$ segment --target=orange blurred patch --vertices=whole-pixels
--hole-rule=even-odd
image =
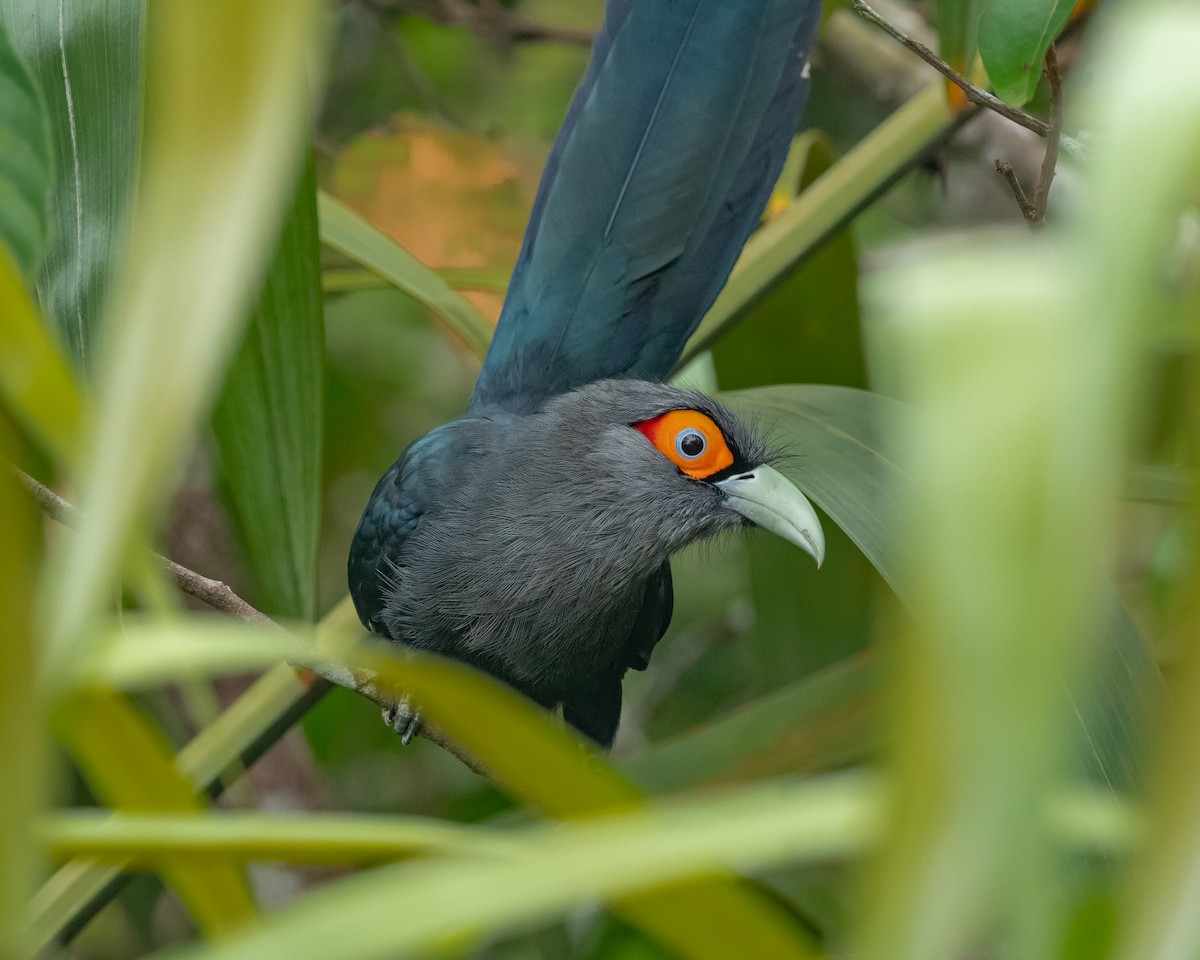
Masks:
[[[350,144],[339,157],[333,169],[331,191],[424,263],[432,268],[467,268],[509,273],[515,263],[540,172],[538,164],[517,158],[516,152],[503,144],[462,133],[414,116],[398,116],[388,130],[371,131]],[[494,324],[504,297],[499,290],[462,290],[463,294]]]

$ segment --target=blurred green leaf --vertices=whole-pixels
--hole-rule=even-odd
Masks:
[[[523,856],[515,862],[432,860],[390,867],[347,879],[276,915],[258,930],[209,949],[181,951],[170,956],[214,960],[335,952],[340,958],[423,956],[477,939],[481,934],[552,916],[573,905],[601,897],[620,897],[631,903],[648,886],[684,891],[686,877],[711,872],[714,861],[742,868],[844,855],[873,840],[881,827],[882,804],[876,785],[864,777],[844,776],[785,787],[775,786],[732,797],[635,812],[552,829],[534,828],[521,833]],[[729,956],[770,957],[803,954],[798,941],[781,941],[774,952],[761,952],[763,944],[748,936]],[[686,956],[722,956],[716,944],[683,951]],[[752,928],[729,927],[723,939],[735,940]],[[699,911],[690,918],[698,927],[706,924]]]
[[[231,364],[213,418],[223,477],[250,563],[265,598],[259,606],[271,615],[310,621],[316,614],[316,565],[321,493],[323,302],[320,280],[314,166],[311,158],[306,161],[264,287],[241,346]]]
[[[469,302],[450,288],[438,274],[418,261],[392,240],[334,197],[322,191],[317,194],[322,242],[360,264],[372,270],[421,303],[458,333],[477,356],[482,357],[491,338],[492,330],[485,320]]]
[[[293,181],[290,164],[302,139],[306,102],[306,62],[317,26],[316,3],[267,0],[222,3],[174,3],[155,13],[146,86],[152,91],[142,189],[133,226],[131,251],[115,289],[103,363],[99,364],[95,428],[81,475],[80,522],[77,535],[66,542],[54,585],[46,670],[60,684],[107,591],[113,587],[131,543],[163,500],[195,421],[207,406],[270,251],[270,242]]]
[[[38,280],[44,313],[56,322],[75,359],[88,368],[115,264],[119,263],[126,249],[127,209],[133,192],[142,127],[142,97],[145,0],[0,0],[0,18],[8,28],[10,41],[34,75],[49,116],[56,178],[50,200],[50,241]]]
[[[48,127],[37,89],[8,40],[4,18],[0,15],[0,245],[7,245],[25,277],[32,279],[41,260],[47,238],[47,202],[53,174]]]
[[[4,868],[0,872],[0,957],[32,957],[33,949],[26,926],[27,902],[39,866],[29,831],[34,816],[44,797],[46,775],[45,734],[39,703],[31,678],[36,675],[36,651],[32,602],[42,548],[37,507],[18,482],[9,465],[23,461],[21,445],[7,418],[0,414],[0,516],[4,517],[4,535],[0,540],[0,621],[4,626],[5,669],[0,674],[0,754],[4,759],[6,786],[0,793],[0,847],[4,852]]]
[[[874,655],[869,653],[850,658],[757,699],[684,734],[654,744],[618,761],[618,767],[645,789],[659,794],[717,783],[738,782],[777,776],[823,773],[861,762],[874,753],[882,736],[879,723],[882,668]]]
[[[82,425],[82,402],[73,373],[49,329],[42,323],[15,267],[4,249],[0,246],[0,341],[5,346],[0,352],[0,394],[15,420],[64,466],[71,465],[77,453]]]
[[[749,311],[745,320],[715,344],[713,354],[722,389],[735,390],[770,383],[820,382],[856,387],[866,387],[857,293],[858,267],[852,232],[840,231]],[[827,530],[828,552],[840,558],[818,571],[808,557],[778,537],[754,536],[747,543],[754,602],[754,627],[749,646],[760,689],[772,689],[865,647],[871,615],[872,573],[870,562],[853,549],[838,528]],[[828,170],[835,160],[827,139],[810,132],[797,137],[785,168],[783,188],[802,191]],[[810,452],[799,446],[785,452],[806,458]]]
[[[273,861],[308,864],[370,864],[423,855],[493,858],[522,856],[522,848],[500,831],[476,827],[464,827],[433,819],[357,814],[233,814],[221,811],[213,815],[108,813],[99,811],[68,811],[52,815],[41,822],[37,832],[50,857],[79,857],[156,868],[177,859],[193,859],[199,854],[213,854],[245,861]]]
[[[907,542],[910,508],[907,502],[912,481],[896,462],[912,413],[905,405],[880,395],[844,387],[816,385],[786,385],[735,391],[721,396],[736,410],[764,426],[783,452],[794,456],[778,467],[839,525],[903,600],[910,589],[907,574],[896,547]],[[831,554],[826,562],[837,562]]]
[[[993,88],[998,96],[1014,106],[1022,106],[1031,99],[1041,78],[1042,64],[1050,46],[1066,24],[1077,0],[991,0],[979,19],[978,32],[979,50]]]
[[[438,657],[407,657],[390,646],[368,655],[366,650],[352,658],[409,695],[437,727],[482,764],[496,782],[515,795],[555,817],[573,819],[636,806],[643,802],[640,792],[589,747],[513,690],[475,671]],[[806,938],[791,917],[737,879],[715,871],[706,876],[610,903],[613,912],[679,952],[692,957],[726,957],[742,948],[754,956],[811,957]]]
[[[190,783],[175,769],[171,752],[158,730],[122,695],[95,688],[76,691],[66,702],[59,705],[53,717],[57,738],[67,747],[97,796],[115,809],[196,811],[205,805]],[[175,889],[199,924],[210,933],[230,932],[257,914],[244,874],[237,865],[220,857],[174,861],[163,868],[164,879]]]
[[[935,12],[938,37],[938,51],[942,59],[961,73],[968,74],[977,49],[977,32],[981,12],[989,0],[936,0]],[[946,88],[953,106],[957,110],[964,106],[966,102],[959,88],[947,81]]]

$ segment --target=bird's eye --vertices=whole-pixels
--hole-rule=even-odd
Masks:
[[[676,449],[681,456],[690,460],[694,460],[703,454],[707,446],[707,442],[703,434],[693,428],[686,428],[678,433],[675,441]]]
[[[630,424],[646,437],[661,454],[687,476],[699,480],[704,480],[727,468],[735,461],[722,431],[710,416],[695,410],[681,409],[670,411],[648,420]]]

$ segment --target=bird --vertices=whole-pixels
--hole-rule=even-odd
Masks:
[[[720,291],[771,195],[806,101],[821,0],[610,0],[587,67],[545,166],[496,330],[465,413],[412,442],[375,486],[353,538],[347,564],[350,591],[362,624],[387,640],[454,659],[490,674],[562,719],[601,748],[611,748],[620,721],[623,678],[629,669],[644,670],[672,618],[671,555],[691,543],[755,526],[774,532],[822,562],[825,546],[819,518],[806,497],[778,471],[762,433],[709,396],[666,383],[686,341]],[[420,710],[403,700],[384,714],[406,744],[421,728]]]

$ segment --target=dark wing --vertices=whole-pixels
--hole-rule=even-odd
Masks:
[[[405,541],[417,528],[425,514],[442,500],[446,484],[454,479],[448,475],[458,461],[459,428],[465,421],[457,420],[438,428],[410,444],[378,483],[362,516],[352,542],[348,560],[348,577],[350,592],[360,619],[368,629],[387,635],[381,620],[387,587],[394,579]]]
[[[785,158],[808,89],[807,62],[820,12],[820,0],[688,0],[679,2],[611,0],[592,58],[546,167],[497,331],[472,398],[472,408],[492,404],[523,412],[534,409],[547,397],[606,376],[665,379],[687,340],[723,285],[744,242],[755,227]]]

